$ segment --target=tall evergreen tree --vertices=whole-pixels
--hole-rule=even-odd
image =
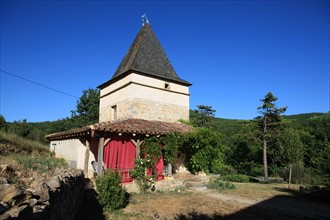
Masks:
[[[268,143],[271,139],[272,130],[273,131],[277,129],[281,121],[281,114],[285,112],[287,108],[287,107],[280,108],[276,106],[275,102],[279,99],[270,92],[269,92],[265,95],[264,99],[259,99],[262,103],[262,105],[257,108],[262,116],[259,120],[260,125],[261,137],[263,145],[263,154],[264,176],[264,180],[268,182],[268,170],[267,153],[267,149]]]

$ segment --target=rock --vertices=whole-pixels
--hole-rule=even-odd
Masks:
[[[18,206],[28,205],[32,207],[33,207],[37,204],[38,200],[34,198],[30,199],[27,199],[22,203]]]
[[[23,206],[16,207],[18,206],[12,208],[8,211],[7,212],[11,217],[12,218],[16,218],[22,220],[27,220],[31,219],[31,218],[33,211],[32,207],[31,207],[28,205],[23,205]]]
[[[0,165],[0,174],[3,174],[7,172],[9,166],[7,165],[9,164],[3,164],[5,165]]]
[[[17,171],[14,171],[14,173],[17,177],[21,177],[22,176],[21,172]]]
[[[0,220],[7,220],[11,219],[11,216],[7,213],[3,213],[5,214],[0,215]]]
[[[39,197],[38,202],[44,202],[49,200],[49,188],[47,184],[46,183],[42,183],[42,184],[38,186],[35,190],[33,194],[34,196],[38,196]]]
[[[6,178],[2,177],[0,177],[0,184],[7,184],[8,182]]]
[[[187,168],[182,165],[176,170],[176,173],[189,173],[190,175],[190,173],[187,169]]]
[[[40,185],[42,185],[46,180],[43,178],[37,178],[37,179],[33,177],[34,181],[33,179],[32,183],[30,183],[30,186],[32,189],[36,189],[40,187]]]
[[[20,178],[19,182],[26,186],[29,186],[32,182],[34,179],[35,178],[32,177],[28,178]]]
[[[7,207],[4,203],[3,205],[1,201],[0,206],[0,215],[1,215],[5,212],[6,212],[8,208]]]
[[[6,203],[11,201],[12,200],[18,200],[19,197],[24,196],[24,190],[21,188],[17,186],[13,185],[5,184],[1,184],[0,187],[0,201],[4,202]]]
[[[58,176],[54,176],[56,177],[51,178],[46,184],[49,186],[50,190],[55,191],[56,189],[57,188],[61,186],[61,184]]]

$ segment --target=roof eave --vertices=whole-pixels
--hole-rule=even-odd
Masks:
[[[193,84],[189,82],[184,80],[177,80],[164,77],[157,76],[150,73],[143,72],[138,70],[131,69],[127,71],[114,78],[113,78],[102,84],[97,87],[98,89],[102,89],[124,78],[130,74],[132,73],[136,73],[142,75],[154,78],[166,81],[175,83],[186,86],[190,86]]]

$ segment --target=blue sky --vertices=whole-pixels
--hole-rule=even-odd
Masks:
[[[270,91],[279,98],[277,102],[278,106],[288,106],[287,114],[295,114],[313,112],[328,112],[330,107],[329,74],[329,26],[330,14],[329,1],[123,1],[1,1],[1,52],[0,65],[1,69],[46,86],[80,97],[84,89],[96,87],[111,78],[141,27],[141,16],[146,12],[151,25],[179,76],[193,84],[190,88],[190,108],[194,109],[200,104],[213,106],[217,117],[236,119],[251,119],[258,116],[257,107],[261,105],[260,98]],[[76,105],[77,99],[36,85],[1,72],[0,91],[0,113],[9,121],[26,119],[31,122],[56,120],[70,116]]]

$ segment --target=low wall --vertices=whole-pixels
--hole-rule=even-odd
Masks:
[[[57,169],[53,177],[49,178],[41,178],[32,181],[29,189],[24,189],[16,185],[10,184],[0,184],[0,220],[17,218],[20,219],[34,219],[69,220],[74,219],[83,200],[84,184],[84,175],[81,170],[67,169],[69,170]]]

